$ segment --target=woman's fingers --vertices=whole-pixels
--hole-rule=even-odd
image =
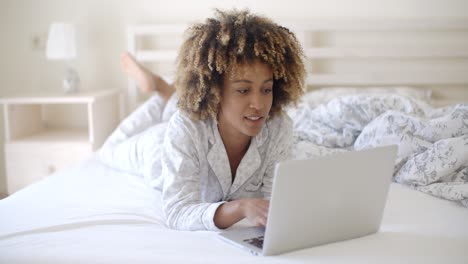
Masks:
[[[267,221],[268,215],[269,202],[268,200],[258,199],[254,198],[256,199],[249,199],[247,208],[246,216],[251,223],[257,226],[265,226]]]

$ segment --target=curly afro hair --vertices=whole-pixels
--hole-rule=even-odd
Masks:
[[[282,112],[284,106],[297,102],[304,92],[304,81],[305,77],[304,56],[301,46],[293,33],[288,29],[278,25],[268,18],[252,14],[247,10],[239,11],[235,10],[227,11],[215,10],[215,18],[209,18],[203,23],[195,24],[187,29],[184,43],[182,45],[177,60],[176,77],[175,84],[179,99],[178,105],[181,110],[187,113],[196,120],[211,118],[216,119],[220,103],[225,73],[237,69],[243,65],[259,61],[270,66],[273,72],[273,101],[269,116],[271,117]]]

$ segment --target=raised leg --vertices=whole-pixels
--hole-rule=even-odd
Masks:
[[[168,83],[163,79],[159,76],[151,72],[143,66],[136,61],[129,53],[123,53],[121,56],[121,61],[122,67],[125,73],[131,78],[136,81],[138,86],[143,93],[158,92],[166,102],[174,92],[175,90],[174,85]]]

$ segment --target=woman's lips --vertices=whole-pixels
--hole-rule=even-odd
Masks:
[[[263,118],[260,116],[247,116],[246,118],[253,121]]]
[[[261,124],[263,121],[263,117],[261,116],[248,116],[244,117],[249,123],[256,124]]]

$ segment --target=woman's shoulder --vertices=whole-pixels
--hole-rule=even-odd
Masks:
[[[280,133],[284,130],[292,130],[293,123],[292,120],[286,112],[281,112],[276,115],[268,120],[267,123],[268,129],[273,132]]]
[[[169,120],[169,127],[167,127],[171,130],[177,130],[192,134],[198,134],[208,129],[209,125],[209,120],[197,120],[192,118],[186,113],[180,110],[177,110],[172,116]]]
[[[286,140],[292,139],[293,124],[291,119],[286,113],[282,112],[269,119],[266,124],[266,131],[262,134],[267,136],[268,139],[272,145],[277,145]]]

